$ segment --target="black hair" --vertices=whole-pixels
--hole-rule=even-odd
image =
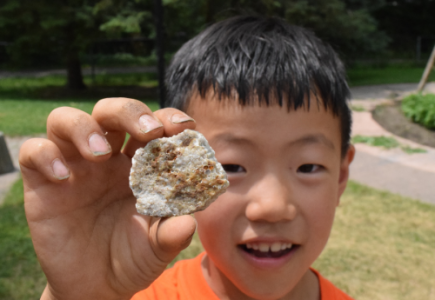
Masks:
[[[317,96],[317,104],[321,104],[341,119],[342,155],[346,153],[350,143],[351,115],[347,102],[350,92],[345,77],[344,66],[332,48],[315,36],[312,32],[300,27],[291,25],[280,19],[255,16],[238,16],[214,24],[183,45],[173,58],[166,74],[168,92],[164,107],[176,107],[181,110],[187,109],[190,97],[196,92],[204,98],[212,87],[218,97],[238,99],[240,106],[251,105],[257,102],[268,105],[274,103],[296,109],[310,104],[310,94]],[[238,97],[234,97],[235,91]]]

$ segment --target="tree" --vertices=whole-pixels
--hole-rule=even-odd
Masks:
[[[430,55],[435,41],[435,27],[434,22],[435,0],[385,0],[386,5],[374,11],[374,15],[379,21],[379,27],[392,37],[391,49],[395,52],[407,53],[412,57],[415,52],[416,39],[420,36],[426,38],[422,51]]]
[[[195,0],[187,1],[167,0],[165,10],[165,24],[168,36],[174,36],[184,33],[186,40],[213,22],[234,15],[242,13],[281,17],[293,24],[305,27],[315,32],[317,36],[328,42],[346,59],[351,59],[367,54],[379,53],[385,49],[389,41],[388,36],[383,32],[378,30],[377,20],[372,16],[373,10],[383,6],[385,0],[262,0],[223,0],[219,1],[205,0]]]
[[[9,42],[8,51],[10,58],[15,65],[24,65],[29,62],[40,61],[46,63],[62,60],[66,65],[68,72],[68,87],[74,89],[84,88],[81,72],[80,54],[95,40],[110,37],[140,37],[155,38],[156,34],[153,12],[155,0],[66,0],[62,1],[40,0],[3,0],[0,10],[0,41]],[[378,30],[377,22],[372,16],[372,8],[377,8],[390,0],[237,0],[162,0],[164,11],[164,30],[159,33],[165,40],[164,48],[173,53],[186,41],[214,22],[241,13],[250,13],[285,18],[291,23],[304,26],[312,30],[321,38],[327,41],[346,58],[353,58],[368,53],[377,53],[384,50],[389,41],[386,34]]]
[[[140,24],[151,15],[148,11],[143,11],[139,5],[148,1],[88,0],[66,0],[62,1],[40,0],[3,0],[4,3],[0,6],[0,41],[10,42],[7,50],[10,58],[14,64],[24,66],[31,61],[38,59],[48,64],[57,60],[63,61],[67,70],[67,87],[71,89],[85,89],[82,76],[80,56],[91,43],[99,39],[122,33],[132,34],[141,32]]]
[[[85,88],[83,81],[79,56],[81,51],[86,48],[90,41],[102,35],[98,27],[99,16],[93,13],[93,1],[79,0],[53,1],[45,0],[4,0],[4,4],[0,8],[0,39],[10,42],[8,50],[11,60],[19,64],[25,64],[25,61],[38,56],[42,58],[51,56],[58,57],[63,61],[67,69],[67,86],[72,89],[81,89]]]
[[[295,1],[285,9],[285,18],[291,22],[306,27],[315,31],[317,35],[328,42],[347,59],[351,59],[356,58],[368,53],[372,55],[380,52],[384,50],[388,44],[389,40],[388,36],[383,32],[378,30],[377,22],[361,0],[359,5],[352,0],[354,9],[349,9],[352,5],[338,0],[330,0],[326,1],[320,0],[301,0]]]

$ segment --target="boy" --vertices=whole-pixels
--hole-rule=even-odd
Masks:
[[[331,299],[350,299],[310,267],[326,244],[340,197],[345,188],[355,149],[349,144],[350,128],[350,112],[345,101],[349,94],[342,65],[334,52],[311,33],[277,19],[254,17],[236,17],[213,25],[184,45],[174,57],[167,76],[169,92],[167,107],[153,113],[140,101],[122,98],[104,99],[97,103],[91,116],[72,108],[59,108],[52,112],[47,121],[47,139],[32,139],[24,145],[19,156],[25,187],[25,207],[35,249],[48,281],[41,299]],[[206,210],[195,214],[196,221],[190,216],[161,219],[138,215],[135,211],[135,201],[127,184],[131,158],[137,148],[158,137],[174,135],[188,128],[197,130],[206,136],[228,175],[231,187]],[[167,264],[189,244],[196,227],[206,252],[195,259],[178,263],[174,268],[165,271]],[[132,136],[123,150],[122,148],[126,131]]]

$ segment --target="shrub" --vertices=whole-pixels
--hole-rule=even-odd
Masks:
[[[410,119],[414,122],[422,125],[429,129],[435,129],[435,94],[411,94],[403,99],[401,108],[405,116]]]

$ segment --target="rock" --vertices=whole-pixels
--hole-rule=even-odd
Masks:
[[[130,175],[130,186],[137,200],[136,207],[139,214],[161,217],[184,215],[203,210],[211,204],[220,195],[224,193],[229,184],[226,174],[221,165],[215,158],[214,152],[202,134],[192,130],[187,130],[173,137],[157,139],[150,142],[143,148],[137,150],[132,160],[132,167]]]

